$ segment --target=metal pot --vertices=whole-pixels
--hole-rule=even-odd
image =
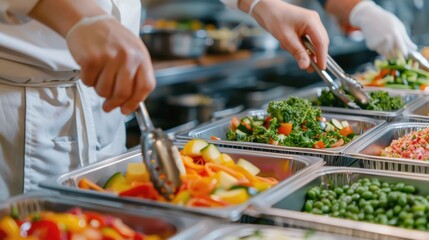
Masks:
[[[158,29],[148,26],[144,26],[140,32],[140,36],[148,49],[152,57],[157,58],[197,58],[205,54],[208,43],[207,33],[203,30],[191,30],[169,29]]]

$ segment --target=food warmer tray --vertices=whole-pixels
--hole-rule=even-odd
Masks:
[[[309,213],[301,212],[304,206],[307,191],[313,187],[322,185],[327,187],[336,186],[340,186],[354,182],[362,178],[377,178],[382,181],[393,182],[401,182],[414,185],[419,191],[421,195],[425,195],[429,194],[429,178],[421,174],[417,174],[356,168],[336,167],[324,167],[296,181],[289,188],[278,191],[262,201],[258,201],[246,214],[256,217],[272,220],[274,225],[292,227],[299,227],[349,236],[373,239],[420,239],[425,240],[429,239],[429,232],[401,228],[384,225],[326,216],[317,215]]]
[[[404,121],[421,122],[429,122],[429,96],[425,97],[423,97],[419,99],[416,103],[406,109],[402,113],[402,118]]]
[[[365,168],[381,170],[388,170],[404,172],[423,173],[429,173],[429,162],[427,161],[415,160],[403,158],[389,158],[380,156],[381,150],[389,146],[392,140],[399,138],[411,132],[429,127],[429,123],[405,122],[400,122],[398,123],[392,123],[384,125],[372,134],[362,138],[353,144],[345,151],[345,155],[354,158],[358,159],[361,167]]]
[[[45,181],[39,185],[43,188],[50,189],[64,193],[120,202],[138,205],[143,205],[155,207],[164,208],[191,213],[208,215],[223,221],[237,221],[241,216],[243,211],[251,205],[255,201],[259,199],[263,199],[271,194],[271,192],[288,187],[296,178],[302,175],[305,176],[308,172],[321,167],[324,163],[322,159],[308,156],[297,156],[246,150],[240,150],[229,148],[218,148],[221,152],[229,154],[233,159],[237,160],[243,158],[251,162],[261,169],[261,174],[267,177],[274,177],[280,181],[277,185],[251,198],[246,203],[220,208],[201,208],[182,206],[145,199],[129,197],[119,197],[113,193],[101,192],[80,189],[77,187],[80,179],[86,178],[102,186],[110,176],[119,171],[125,172],[129,162],[141,162],[141,154],[140,150],[136,150],[117,157],[106,160],[80,168]],[[183,147],[178,144],[179,148]]]
[[[191,239],[195,236],[203,236],[203,232],[208,230],[209,226],[216,223],[211,221],[197,217],[188,216],[184,214],[171,214],[171,211],[149,208],[128,206],[120,203],[110,202],[100,200],[96,201],[88,199],[67,196],[56,193],[40,191],[22,195],[11,198],[5,202],[0,203],[0,219],[5,216],[10,214],[16,209],[20,217],[24,217],[28,214],[37,211],[47,211],[64,212],[76,207],[82,208],[87,211],[94,211],[122,219],[122,221],[133,229],[148,234],[154,234],[171,239]]]
[[[355,160],[342,157],[342,153],[350,144],[358,139],[363,137],[386,122],[383,120],[370,118],[366,117],[324,113],[323,116],[328,120],[334,118],[340,120],[347,120],[354,130],[358,135],[361,135],[351,142],[342,147],[319,149],[281,146],[258,143],[223,140],[211,140],[211,136],[225,138],[227,132],[230,125],[230,118],[221,119],[215,122],[203,125],[192,130],[186,131],[176,134],[176,137],[179,141],[197,138],[203,139],[214,144],[227,148],[246,149],[269,152],[292,154],[309,155],[323,158],[328,166],[350,166]],[[248,110],[236,116],[239,120],[240,119],[246,116],[257,116],[264,119],[267,114],[265,110]]]

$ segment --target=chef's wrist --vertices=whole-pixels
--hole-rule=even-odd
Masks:
[[[252,16],[255,14],[257,8],[260,8],[260,5],[262,5],[266,4],[267,1],[271,1],[269,0],[238,0],[238,8],[242,11]]]
[[[92,17],[106,14],[98,5],[94,0],[39,0],[35,7],[30,11],[28,15],[51,28],[62,36],[65,37],[71,28],[82,19],[86,17]]]

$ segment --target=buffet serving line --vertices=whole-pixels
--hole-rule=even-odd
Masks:
[[[400,58],[387,60],[377,60],[364,71],[354,75],[364,87],[363,91],[369,96],[369,103],[359,105],[359,109],[351,109],[325,86],[307,88],[266,104],[257,109],[248,109],[237,115],[201,125],[175,135],[174,145],[180,150],[179,165],[181,184],[169,200],[153,186],[148,168],[142,161],[141,147],[136,147],[122,155],[65,173],[42,182],[40,191],[15,197],[0,205],[0,237],[8,236],[12,239],[32,239],[17,237],[21,233],[36,233],[49,239],[62,239],[65,231],[79,239],[349,239],[429,239],[429,162],[429,96],[426,91],[429,85],[429,72],[421,69],[415,60]],[[352,100],[357,100],[342,87],[338,87],[340,91]],[[161,174],[158,179],[168,177]]]

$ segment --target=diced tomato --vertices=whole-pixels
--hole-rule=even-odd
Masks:
[[[136,232],[135,236],[134,234],[134,239],[132,240],[144,240],[145,238],[145,236],[143,234]]]
[[[315,141],[314,148],[318,149],[322,149],[325,148],[325,143],[324,145],[323,141],[317,141],[316,143]]]
[[[237,128],[240,123],[240,120],[238,118],[234,117],[232,117],[231,122],[231,128],[234,130]]]
[[[119,193],[119,196],[128,196],[141,197],[147,199],[158,200],[160,197],[158,193],[154,187],[152,183],[141,183],[143,184],[138,185],[127,190]]]
[[[270,122],[272,118],[271,116],[267,116],[264,122],[264,126],[267,130],[269,128],[270,124]]]
[[[53,240],[60,240],[62,239],[61,234],[61,232],[57,224],[51,221],[45,220],[41,220],[39,221],[33,222],[31,227],[28,232],[28,236],[32,236],[38,238],[36,239]]]
[[[189,200],[187,204],[188,206],[199,207],[220,207],[227,206],[227,203],[224,202],[219,200],[212,199],[211,197],[205,196],[202,196],[198,197],[194,197]]]
[[[343,136],[347,136],[352,133],[353,133],[353,130],[351,126],[348,126],[343,128],[338,132]]]
[[[282,123],[278,128],[278,134],[284,134],[285,136],[289,135],[292,131],[293,125],[290,123]]]
[[[213,140],[221,140],[221,138],[217,137],[212,135],[211,137],[210,135],[210,139]]]

